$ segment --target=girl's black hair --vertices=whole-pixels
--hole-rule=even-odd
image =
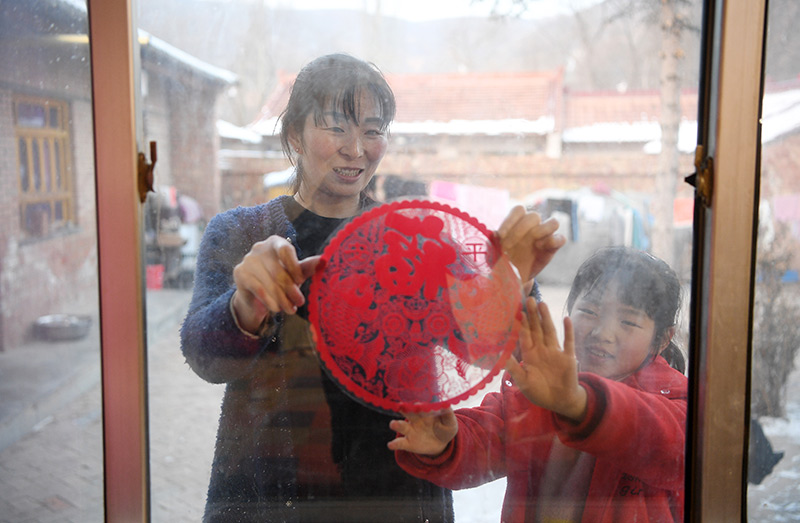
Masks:
[[[610,282],[615,282],[618,287],[618,298],[628,306],[644,311],[655,323],[654,350],[660,345],[670,329],[677,324],[682,297],[681,285],[676,273],[663,261],[645,252],[631,248],[614,246],[600,249],[581,265],[573,281],[567,300],[567,312],[571,313],[573,306],[579,297],[591,291],[603,292]],[[661,353],[672,367],[683,373],[686,365],[683,353],[670,338],[669,346]]]
[[[375,65],[346,54],[339,53],[322,56],[312,61],[302,68],[294,81],[286,108],[279,117],[281,124],[280,138],[283,152],[295,166],[293,153],[289,138],[291,132],[302,135],[307,116],[313,114],[315,124],[321,124],[324,120],[324,114],[332,106],[343,113],[347,119],[358,123],[359,103],[360,96],[365,90],[373,95],[378,105],[382,131],[386,131],[395,116],[396,106],[394,94],[381,72]],[[298,190],[302,176],[302,167],[298,164],[292,184],[292,193]]]

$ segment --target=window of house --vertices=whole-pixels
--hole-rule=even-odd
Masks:
[[[150,37],[141,56],[171,52],[160,39],[199,59],[239,75],[235,96],[229,88],[208,100],[209,88],[172,89],[167,75],[178,76],[197,61],[148,73],[143,122],[144,141],[158,140],[160,180],[170,179],[176,192],[204,203],[206,238],[226,237],[226,246],[207,240],[195,254],[196,267],[206,266],[211,252],[240,261],[251,245],[232,246],[245,225],[221,232],[216,214],[238,206],[270,205],[276,185],[288,191],[292,165],[280,155],[277,117],[282,114],[298,71],[315,58],[338,50],[378,65],[398,102],[385,154],[372,179],[376,201],[432,200],[454,207],[496,230],[515,204],[557,219],[568,241],[536,278],[542,298],[551,308],[559,331],[572,281],[580,264],[601,247],[613,245],[650,252],[668,261],[686,298],[691,284],[693,188],[679,181],[692,172],[697,130],[701,2],[667,2],[672,10],[661,12],[649,1],[631,13],[608,1],[550,16],[539,0],[526,1],[526,15],[492,11],[493,2],[453,1],[441,17],[415,2],[365,2],[354,11],[343,1],[325,3],[325,9],[302,9],[303,2],[159,2],[140,0],[138,23]],[[451,493],[402,473],[386,446],[394,437],[388,417],[340,386],[319,363],[304,310],[276,329],[275,345],[238,356],[241,344],[231,343],[232,352],[215,353],[229,332],[212,317],[200,319],[195,306],[182,320],[184,339],[177,330],[150,344],[148,357],[150,463],[153,521],[170,521],[178,511],[197,520],[235,517],[287,521],[447,521],[451,508],[458,523],[545,518],[525,496],[510,501],[503,518],[505,492],[517,492],[523,474],[482,471],[456,480]],[[433,339],[441,324],[410,311],[385,316],[398,323],[388,329],[376,319],[380,303],[355,313],[343,299],[335,320],[355,334],[366,324],[371,344],[360,357],[364,376],[377,383],[387,374],[378,368],[376,346],[395,352],[394,337],[404,327],[416,339]],[[202,144],[197,114],[214,103],[223,170],[183,153],[179,144]],[[181,279],[169,275],[183,258],[171,258],[166,250],[146,267],[154,276],[148,288],[149,305],[181,288]],[[457,407],[474,407],[510,387],[501,374]],[[322,239],[302,247],[304,257],[320,249],[332,231],[322,224],[298,222]],[[687,355],[688,300],[677,320],[675,343]],[[633,472],[629,478],[618,475],[620,498],[642,492]],[[530,440],[508,438],[508,463],[519,459]],[[208,290],[209,271],[194,271],[194,297]],[[635,457],[645,462],[656,435],[648,430]],[[232,29],[223,37],[193,40],[195,34],[216,34],[221,20]],[[194,325],[215,336],[206,347],[196,342]],[[231,314],[225,298],[202,310]],[[263,219],[258,240],[277,235]],[[184,28],[174,22],[176,12],[192,12]],[[394,375],[371,390],[397,389]],[[678,371],[675,385],[655,390],[678,398]],[[537,484],[536,499],[556,496]],[[514,504],[524,505],[525,516],[510,515]],[[205,368],[197,372],[195,355],[202,353]],[[581,505],[562,519],[577,520]],[[680,442],[674,463],[683,464]],[[583,520],[604,519],[586,512]],[[479,3],[483,14],[469,12]],[[662,27],[676,28],[661,36]]]
[[[73,213],[74,197],[69,165],[70,140],[67,125],[67,103],[57,100],[37,98],[19,97],[14,100],[15,129],[17,149],[20,216],[21,229],[27,237],[42,237],[74,221]]]

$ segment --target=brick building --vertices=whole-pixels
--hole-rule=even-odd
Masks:
[[[0,3],[0,68],[3,72],[0,88],[0,207],[3,226],[0,235],[0,351],[11,349],[31,335],[34,322],[40,316],[57,313],[83,313],[97,310],[97,266],[92,99],[86,6],[69,0],[37,0]],[[236,78],[232,73],[211,67],[149,35],[140,32],[143,103],[145,139],[158,141],[157,183],[171,185],[195,197],[211,213],[218,211],[220,198],[216,162],[218,138],[215,128],[215,99]],[[214,181],[199,185],[198,179]]]
[[[655,180],[659,167],[661,106],[659,91],[573,91],[564,87],[562,70],[523,72],[386,75],[398,101],[397,116],[392,125],[389,151],[375,176],[379,196],[420,195],[438,197],[456,186],[462,194],[473,194],[473,201],[460,203],[502,206],[516,201],[531,206],[541,203],[542,194],[568,194],[573,200],[590,191],[617,206],[610,194],[624,194],[623,214],[636,214],[646,228],[651,202],[656,196]],[[790,220],[785,194],[800,195],[798,153],[800,81],[768,85],[765,96],[764,135],[764,198],[781,197],[777,217]],[[236,178],[237,198],[230,198],[230,203],[257,203],[270,197],[261,179],[280,179],[289,165],[282,157],[277,136],[277,117],[285,106],[294,76],[283,74],[249,130],[264,138],[245,156],[229,149],[228,178]],[[694,171],[694,153],[697,137],[698,96],[695,89],[681,92],[681,119],[678,142],[680,179]],[[688,275],[693,188],[679,180],[674,206],[677,255],[681,272]],[[230,157],[238,156],[238,175]],[[795,226],[800,239],[800,219]],[[630,233],[624,241],[633,244]]]
[[[508,190],[513,199],[523,200],[526,195],[545,188],[575,189],[605,183],[621,190],[646,193],[652,190],[652,179],[657,166],[656,146],[660,135],[659,92],[572,92],[564,88],[562,70],[507,73],[463,73],[423,75],[386,75],[398,101],[397,117],[391,127],[390,149],[379,170],[379,175],[428,184],[436,180]],[[255,121],[248,128],[264,137],[258,148],[277,154],[280,148],[275,133],[277,116],[286,104],[293,76],[284,74]],[[683,123],[682,128],[681,168],[688,173],[692,171],[697,107],[697,92],[684,92],[682,99]],[[284,163],[269,165],[270,170],[279,170],[288,166]]]

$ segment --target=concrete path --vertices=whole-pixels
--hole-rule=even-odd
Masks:
[[[96,324],[91,334],[79,342],[51,344],[39,342],[0,355],[0,523],[43,522],[82,523],[103,521],[102,437],[98,334]],[[210,384],[197,377],[184,362],[179,349],[178,329],[189,301],[188,291],[161,290],[147,293],[152,522],[200,522],[210,469],[223,386]],[[797,481],[800,476],[800,457],[796,426],[800,423],[800,372],[794,372],[790,412],[798,417],[793,422],[776,420],[764,426],[776,450],[786,450],[787,455],[761,486],[749,488],[750,521],[800,521],[800,492]],[[458,523],[498,522],[504,487],[502,480],[480,488],[454,493]],[[565,296],[564,288],[542,288],[543,294],[554,316],[560,316]]]
[[[83,340],[55,343],[40,341],[0,354],[0,522],[67,522],[82,523],[103,521],[103,461],[100,373],[99,332],[95,317],[91,333]],[[185,366],[179,349],[178,328],[190,299],[189,291],[161,290],[147,292],[148,345],[151,428],[151,460],[153,490],[159,494],[153,497],[153,521],[199,521],[204,500],[221,390],[200,380]],[[201,412],[205,407],[210,411],[206,434],[211,433],[210,440],[200,437],[204,430],[181,418],[182,413]],[[178,420],[172,427],[185,427],[192,431],[186,441],[169,431],[168,419]],[[175,455],[184,458],[178,474],[169,469]],[[164,496],[171,506],[164,511]],[[182,445],[178,452],[172,452],[175,445]],[[202,393],[194,394],[192,384]]]

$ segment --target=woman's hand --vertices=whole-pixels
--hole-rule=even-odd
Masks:
[[[236,288],[232,301],[232,306],[240,326],[246,331],[255,333],[268,314],[282,312],[293,315],[305,301],[299,286],[315,272],[321,256],[315,256],[299,261],[294,246],[287,240],[279,236],[271,236],[265,240],[254,244],[250,251],[233,270],[233,277]]]
[[[586,390],[578,383],[578,363],[575,353],[573,328],[569,317],[564,318],[564,347],[562,351],[557,338],[557,333],[546,303],[536,303],[535,299],[527,298],[527,313],[523,318],[519,344],[523,361],[522,365],[512,357],[507,363],[506,368],[515,384],[532,403],[578,422],[583,419],[587,405]]]
[[[564,235],[556,234],[559,224],[554,218],[542,221],[538,213],[525,211],[523,206],[517,205],[510,212],[497,231],[503,250],[517,269],[523,283],[529,283],[550,261],[554,255],[566,242]]]
[[[458,432],[458,423],[454,412],[450,408],[436,413],[414,414],[407,414],[405,420],[391,420],[390,428],[401,435],[388,443],[388,448],[393,451],[403,450],[429,456],[435,456],[440,455]]]

